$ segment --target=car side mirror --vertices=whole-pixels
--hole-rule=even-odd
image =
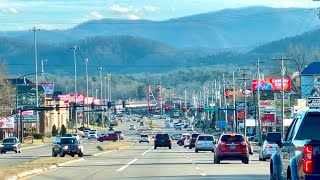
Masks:
[[[152,138],[155,138],[153,135]]]

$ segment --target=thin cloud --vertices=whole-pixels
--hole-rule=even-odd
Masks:
[[[152,6],[144,6],[143,9],[145,12],[154,12],[158,9],[156,7]]]
[[[104,16],[98,12],[96,11],[92,11],[94,12],[90,12],[88,15],[88,18],[91,19],[100,19],[104,18]]]
[[[1,10],[3,13],[12,14],[18,14],[19,12],[17,9],[13,8],[5,8]]]
[[[131,7],[126,7],[117,5],[113,5],[109,7],[109,9],[110,11],[115,13],[124,14],[129,13],[133,11]]]
[[[139,16],[132,14],[133,15],[129,15],[128,18],[128,19],[133,20],[139,20],[141,18]]]

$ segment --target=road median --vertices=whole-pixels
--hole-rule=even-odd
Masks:
[[[116,142],[109,142],[100,146],[97,146],[97,149],[101,151],[100,153],[93,154],[93,156],[98,156],[113,152],[119,150],[132,146],[137,142],[133,141],[118,141]]]
[[[85,160],[82,158],[67,156],[65,157],[43,157],[26,162],[22,164],[5,168],[0,169],[0,180],[14,180],[42,172],[45,171],[57,168],[57,167],[62,166],[80,161]]]

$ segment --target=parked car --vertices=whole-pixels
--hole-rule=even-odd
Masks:
[[[139,139],[139,143],[143,142],[147,142],[150,143],[150,138],[148,134],[141,134]]]
[[[121,131],[114,131],[114,133],[118,134],[118,136],[120,140],[124,140],[125,138],[124,133]]]
[[[216,146],[214,157],[214,162],[215,164],[219,164],[221,160],[241,160],[243,164],[248,164],[249,162],[249,154],[248,145],[247,141],[243,135],[239,134],[222,134],[219,139],[218,143]]]
[[[106,141],[111,141],[116,142],[119,138],[118,134],[114,133],[107,133],[103,136],[100,136],[97,140],[101,142]]]
[[[199,135],[196,140],[195,147],[195,152],[198,153],[200,151],[210,151],[214,152],[216,142],[214,137],[211,135]]]
[[[1,145],[0,152],[1,150],[1,154],[4,153],[6,153],[8,151],[14,151],[16,153],[21,153],[21,144],[18,138],[14,137],[8,137],[4,139],[3,140],[3,141]]]
[[[190,144],[190,136],[186,136],[184,142],[184,148],[188,147]]]
[[[154,141],[154,149],[157,149],[157,147],[169,147],[167,148],[171,149],[172,141],[170,137],[169,138],[169,134],[165,133],[160,133],[162,134],[158,133],[160,134],[156,134]]]
[[[320,116],[320,109],[311,109],[307,110],[303,110],[298,112],[293,120],[286,133],[282,141],[281,134],[277,134],[267,135],[267,141],[276,143],[280,149],[274,153],[271,157],[270,162],[270,179],[319,179],[320,175],[320,128],[319,124]]]
[[[52,147],[52,156],[55,157],[58,155],[61,157],[63,157],[67,154],[73,157],[77,154],[80,157],[84,156],[83,155],[83,147],[80,141],[73,137],[59,137],[54,140]]]

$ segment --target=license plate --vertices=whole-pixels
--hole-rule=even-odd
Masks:
[[[230,149],[235,149],[236,147],[236,145],[230,145]]]

